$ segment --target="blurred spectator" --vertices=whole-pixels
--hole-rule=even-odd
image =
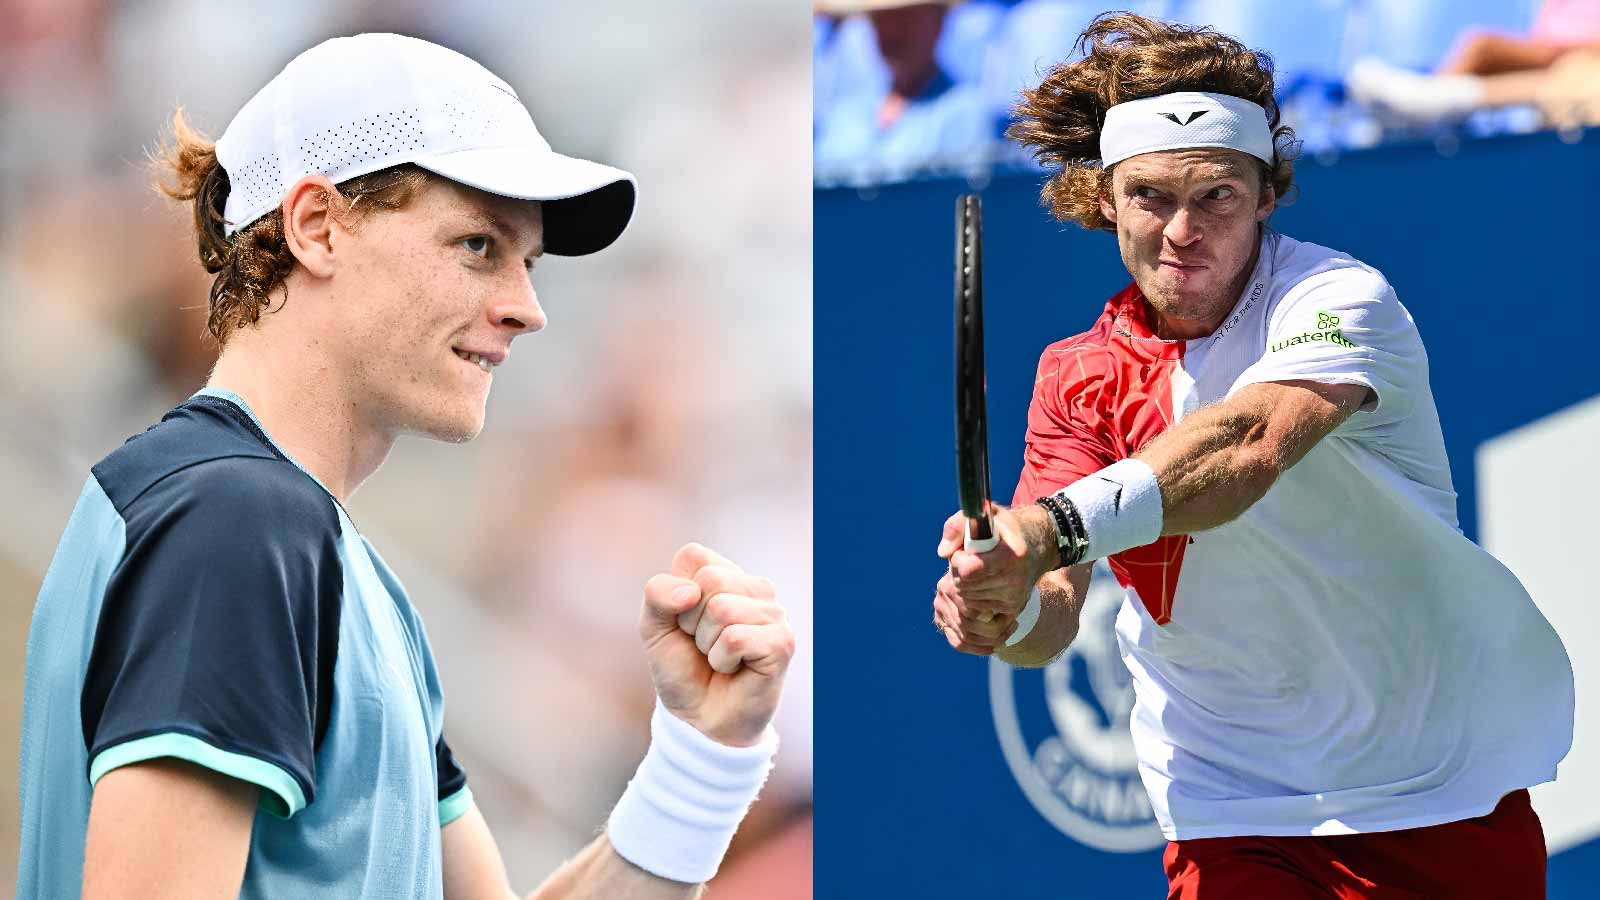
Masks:
[[[1307,152],[1327,163],[1341,150],[1373,147],[1394,137],[1415,138],[1417,124],[1441,123],[1444,129],[1480,137],[1600,121],[1600,33],[1599,0],[1204,0],[1128,0],[1123,7],[1158,18],[1212,28],[1269,53],[1277,69],[1278,105]],[[1005,119],[1021,90],[1034,86],[1051,66],[1072,59],[1079,32],[1106,5],[1087,0],[974,0],[919,4],[929,26],[942,15],[939,29],[928,28],[900,47],[898,62],[883,38],[880,12],[907,7],[911,0],[814,0],[814,183],[820,187],[844,184],[860,187],[924,176],[958,175],[980,180],[996,169],[1035,168],[1035,161],[1001,138]],[[976,85],[984,111],[913,122],[919,107],[934,99],[945,108],[963,106],[967,86]],[[902,73],[933,72],[926,86]]]
[[[1545,0],[1526,35],[1511,35],[1475,29],[1459,37],[1455,48],[1431,75],[1419,74],[1374,58],[1360,59],[1352,68],[1346,81],[1352,97],[1406,120],[1458,119],[1476,110],[1525,104],[1537,106],[1548,121],[1559,126],[1600,123],[1600,0]]]
[[[985,62],[983,83],[986,102],[1002,116],[1008,116],[1022,91],[1036,87],[1051,68],[1077,57],[1076,44],[1080,34],[1092,18],[1109,8],[1123,9],[1159,18],[1170,18],[1171,4],[1162,0],[1124,0],[1120,3],[1110,4],[1094,0],[1022,0],[1009,10],[994,31],[991,49]]]
[[[819,179],[850,181],[903,177],[918,170],[964,166],[981,157],[997,136],[998,123],[986,110],[977,84],[957,81],[939,61],[937,50],[952,0],[945,2],[908,2],[904,0],[821,0],[817,7],[821,14],[839,16],[866,13],[884,72],[880,77],[833,84],[834,95],[816,110],[814,165]],[[838,61],[842,67],[871,70],[871,65],[847,58]]]

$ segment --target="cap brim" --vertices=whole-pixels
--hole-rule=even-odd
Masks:
[[[604,249],[619,237],[630,220],[635,203],[636,187],[633,175],[622,170],[538,148],[512,146],[459,151],[416,159],[415,164],[450,180],[494,194],[519,199],[542,201],[545,253],[564,256],[581,256]]]

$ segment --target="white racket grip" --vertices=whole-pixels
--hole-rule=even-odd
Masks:
[[[970,552],[981,553],[992,549],[998,545],[999,541],[997,533],[991,533],[991,537],[986,539],[974,539],[971,533],[971,519],[967,519],[965,525],[964,548]],[[992,615],[986,612],[978,613],[979,620],[986,622],[992,620]]]
[[[965,529],[964,548],[970,552],[979,553],[991,550],[998,545],[999,541],[998,535],[993,533],[986,539],[974,539],[971,533],[971,520],[967,519]]]

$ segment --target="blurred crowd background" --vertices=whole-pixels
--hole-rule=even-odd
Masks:
[[[35,593],[89,466],[204,383],[217,348],[204,334],[207,287],[184,213],[152,191],[145,160],[178,103],[214,138],[244,101],[298,52],[327,37],[364,31],[402,31],[471,54],[515,86],[556,149],[633,170],[642,188],[635,222],[617,246],[592,258],[542,261],[535,283],[552,324],[497,373],[485,434],[465,447],[405,439],[352,503],[353,518],[399,573],[426,619],[448,696],[447,732],[520,890],[527,890],[595,834],[646,748],[652,695],[635,634],[641,586],[686,540],[700,540],[777,581],[801,642],[779,718],[784,742],[775,775],[735,844],[715,896],[777,898],[811,896],[811,237],[805,8],[779,0],[520,4],[504,0],[223,3],[193,0],[0,0],[0,509],[0,746],[17,747],[25,639]],[[18,840],[14,749],[0,776],[0,896],[11,892]]]
[[[1277,102],[1308,156],[1328,163],[1342,151],[1401,141],[1432,140],[1447,154],[1465,138],[1559,128],[1573,135],[1600,121],[1600,0],[1137,0],[1109,6],[1092,0],[816,0],[814,18],[815,176],[818,186],[882,184],[924,176],[961,175],[980,183],[995,170],[1030,166],[1022,152],[1001,139],[1020,90],[1036,86],[1049,67],[1072,58],[1077,37],[1096,13],[1121,8],[1171,21],[1208,25],[1254,48],[1267,48],[1276,63]]]

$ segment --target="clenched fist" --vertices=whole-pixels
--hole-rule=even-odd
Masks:
[[[739,566],[709,548],[691,542],[676,552],[668,571],[651,577],[645,586],[640,632],[657,695],[668,710],[717,742],[732,746],[750,746],[760,741],[776,709],[785,674],[795,649],[795,639],[771,580],[744,572]]]

